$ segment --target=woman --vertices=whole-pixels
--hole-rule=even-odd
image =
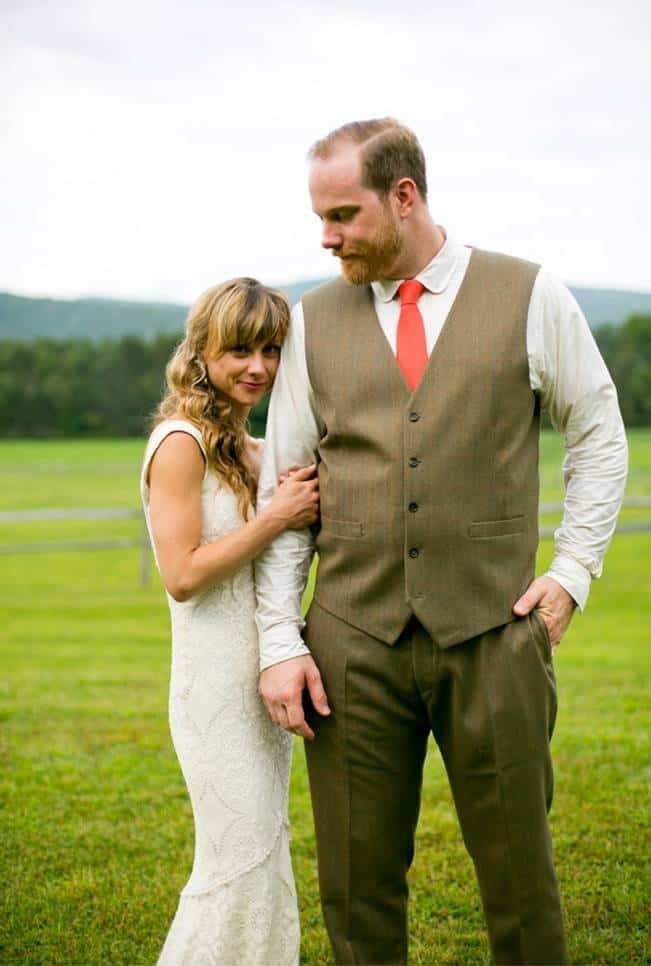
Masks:
[[[284,528],[304,528],[316,519],[319,498],[313,468],[302,469],[283,480],[269,506],[255,517],[253,507],[262,444],[246,435],[246,420],[250,410],[272,386],[289,320],[286,298],[251,278],[238,278],[217,286],[204,293],[189,313],[186,334],[167,367],[168,391],[158,410],[145,455],[141,483],[142,499],[157,562],[168,595],[173,637],[170,701],[170,730],[191,798],[195,823],[195,862],[159,960],[159,964],[246,964],[250,966],[291,966],[298,963],[299,931],[296,897],[288,844],[287,805],[291,737],[271,723],[257,693],[258,657],[252,560]]]

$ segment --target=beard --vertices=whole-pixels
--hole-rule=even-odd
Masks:
[[[342,259],[339,254],[342,274],[347,281],[354,285],[367,285],[371,282],[385,276],[385,272],[400,253],[403,245],[401,234],[397,225],[393,219],[391,212],[387,211],[386,216],[380,225],[374,237],[370,240],[357,242],[354,252]]]

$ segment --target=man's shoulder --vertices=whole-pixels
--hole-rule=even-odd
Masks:
[[[501,297],[511,297],[524,306],[529,304],[540,268],[540,264],[524,259],[502,253],[473,248],[467,275],[467,283],[473,291],[501,293]]]
[[[338,313],[344,308],[368,298],[369,287],[365,286],[355,286],[341,278],[337,277],[319,285],[303,294],[301,300],[304,316],[307,322],[314,317],[323,315],[330,316],[333,312]]]
[[[473,247],[471,257],[475,260],[481,261],[493,267],[512,271],[523,270],[529,272],[533,271],[537,273],[541,266],[533,261],[501,252],[497,252]]]
[[[350,288],[350,284],[345,281],[342,277],[336,277],[327,280],[312,288],[303,293],[301,297],[301,302],[310,301],[323,297],[327,297],[332,294],[337,294]]]

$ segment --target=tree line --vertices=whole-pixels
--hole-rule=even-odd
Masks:
[[[99,343],[82,340],[38,339],[32,342],[0,341],[0,436],[5,438],[30,437],[103,437],[142,436],[164,390],[164,370],[178,337],[165,334],[148,341],[134,335]],[[595,331],[596,340],[617,386],[623,417],[627,426],[651,426],[651,314],[631,315],[622,325],[604,325]],[[259,436],[264,433],[267,399],[251,413],[252,433]]]
[[[0,438],[107,437],[143,436],[147,433],[150,419],[163,395],[165,387],[164,369],[181,335],[158,334],[152,341],[130,335],[117,340],[106,341],[37,339],[31,342],[0,341]],[[263,436],[268,399],[264,399],[252,412],[250,420],[252,435]]]

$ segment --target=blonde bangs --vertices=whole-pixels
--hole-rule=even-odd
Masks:
[[[244,279],[246,285],[226,290],[216,305],[214,299],[210,299],[210,319],[206,351],[212,357],[216,357],[240,345],[250,350],[261,345],[273,344],[282,345],[286,336],[289,324],[289,310],[287,301],[281,293],[263,286],[254,279]]]

